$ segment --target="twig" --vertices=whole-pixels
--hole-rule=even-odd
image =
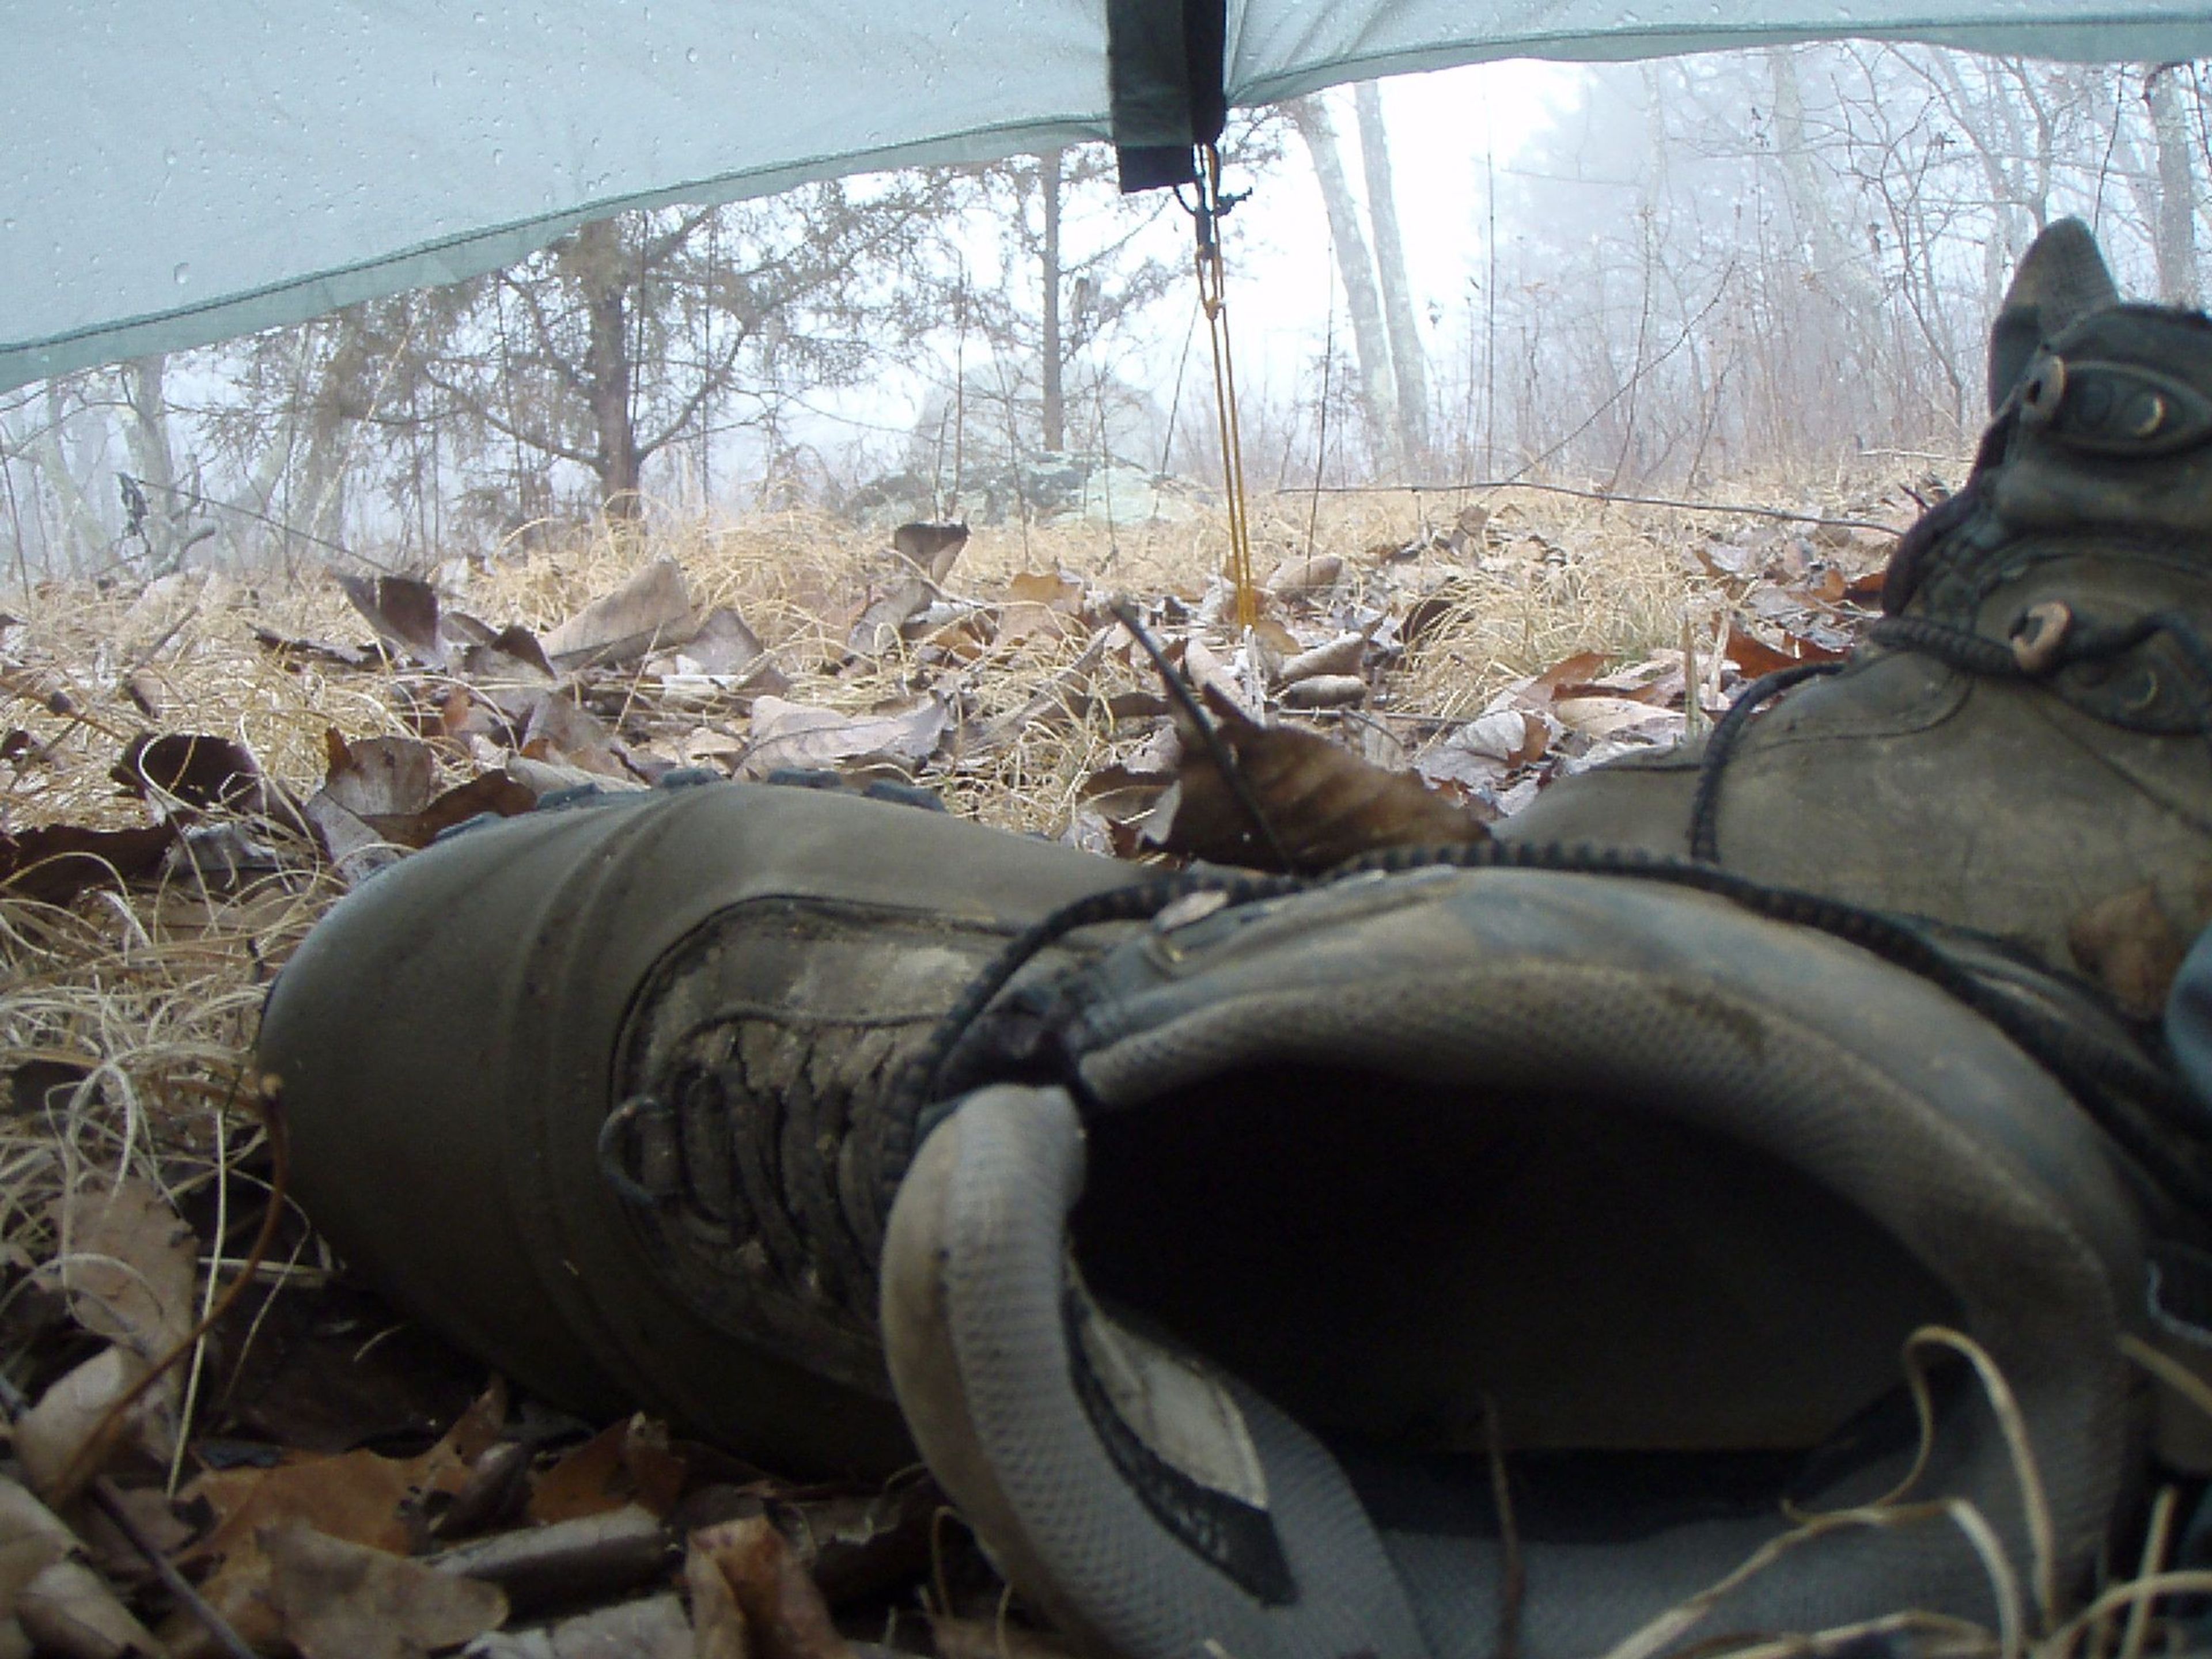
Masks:
[[[1314,493],[1336,495],[1397,493],[1423,494],[1521,489],[1620,504],[1662,507],[1687,511],[1752,516],[1790,522],[1872,531],[1897,538],[1905,533],[1893,526],[1866,519],[1827,516],[1739,503],[1695,501],[1508,478],[1462,481],[1459,483],[1297,487],[1277,490],[1278,494]]]
[[[144,1559],[167,1589],[213,1637],[219,1649],[232,1659],[259,1659],[221,1613],[206,1601],[130,1513],[118,1489],[104,1475],[90,1481],[88,1494],[94,1508],[114,1526],[122,1537]],[[28,1408],[29,1401],[4,1374],[0,1374],[0,1412],[11,1424]]]
[[[252,1649],[216,1607],[207,1602],[130,1514],[113,1483],[104,1475],[91,1481],[89,1493],[93,1504],[150,1565],[158,1578],[181,1607],[199,1621],[228,1659],[259,1659]]]
[[[210,497],[190,488],[139,479],[140,487],[158,491],[200,506],[235,514],[275,528],[290,536],[357,560],[386,574],[395,574],[393,568],[343,544],[299,529],[266,514],[242,505]]]
[[[1215,769],[1277,861],[1277,868],[1288,872],[1296,868],[1212,720],[1206,713],[1181,674],[1176,672],[1139,619],[1133,605],[1124,598],[1114,601],[1109,609],[1146,653],[1160,674],[1169,695],[1196,731]]]

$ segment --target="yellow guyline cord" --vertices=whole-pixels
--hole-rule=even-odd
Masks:
[[[1221,190],[1221,164],[1218,149],[1212,143],[1201,146],[1197,208],[1194,210],[1196,234],[1195,262],[1200,301],[1207,318],[1214,374],[1218,435],[1222,449],[1231,551],[1231,572],[1235,589],[1239,628],[1250,629],[1258,620],[1257,589],[1253,572],[1241,443],[1241,433],[1224,289],[1224,271],[1219,231],[1219,220],[1243,196],[1224,197]]]

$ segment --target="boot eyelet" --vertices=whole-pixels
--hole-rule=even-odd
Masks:
[[[2049,672],[2057,664],[2074,621],[2070,611],[2062,601],[2045,601],[2028,607],[2013,625],[2008,642],[2016,665],[2024,674],[2039,676]]]
[[[2157,434],[2165,425],[2169,410],[2167,400],[2157,392],[2146,392],[2130,401],[2124,412],[2124,427],[2129,436],[2140,440],[2148,439]]]
[[[661,1101],[649,1095],[637,1095],[623,1101],[603,1121],[597,1140],[596,1157],[602,1179],[626,1202],[642,1208],[656,1208],[676,1191],[678,1153],[673,1118]]]
[[[2054,419],[2065,394],[2068,377],[2064,362],[2055,356],[2046,356],[2032,368],[2021,387],[2020,418],[2023,425],[2033,427],[2046,426]]]
[[[2145,665],[2130,672],[2118,685],[2116,695],[2120,706],[2131,712],[2141,712],[2148,708],[2158,701],[2161,688],[2157,672]]]

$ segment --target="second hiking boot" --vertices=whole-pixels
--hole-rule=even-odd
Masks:
[[[626,795],[474,826],[380,872],[334,908],[278,975],[262,1023],[258,1063],[278,1079],[291,1133],[295,1192],[332,1245],[392,1300],[534,1391],[593,1414],[647,1409],[782,1471],[890,1471],[914,1455],[891,1402],[876,1334],[875,1274],[888,1091],[961,988],[1020,929],[1066,901],[1136,879],[1135,869],[928,811],[812,788],[718,785]]]
[[[1707,742],[1615,763],[1557,784],[1498,830],[1507,840],[1633,846],[1709,860],[1766,882],[1940,921],[2018,941],[2052,967],[2097,978],[2136,1014],[2154,1014],[2184,949],[2212,914],[2212,320],[2170,307],[2120,304],[2087,230],[2072,220],[2051,226],[2027,253],[1992,336],[1990,379],[1996,416],[1967,485],[1909,532],[1892,563],[1873,642],[1838,673],[1796,685],[1779,676],[1753,687]]]
[[[1136,1659],[1474,1659],[1670,1652],[1726,1632],[1829,1632],[1893,1616],[1966,1620],[1990,1631],[2054,1626],[2088,1587],[2142,1464],[2123,1334],[2143,1326],[2145,1184],[2051,1074],[2096,1049],[2115,1076],[2139,1067],[2119,1030],[2063,986],[1988,958],[1948,957],[1976,1011],[1931,986],[1920,936],[1856,917],[1866,949],[1783,916],[1854,922],[1773,895],[1697,891],[1698,876],[1435,867],[1217,907],[1188,896],[1097,963],[1016,996],[1025,1013],[952,1048],[940,1077],[967,1091],[930,1111],[892,1213],[883,1262],[883,1326],[898,1397],[928,1463],[1019,1587],[1091,1651]],[[2008,1382],[2033,1467],[2016,1462],[2001,1419],[1948,1331],[1972,1340]],[[1907,1368],[1936,1371],[1926,1465],[1909,1484],[1917,1437]],[[1793,1516],[1868,1505],[1903,1483],[1909,1502],[1816,1527],[1785,1549]],[[1966,1505],[2026,1588],[1990,1577]],[[2033,1060],[1991,1022],[2063,1038]]]

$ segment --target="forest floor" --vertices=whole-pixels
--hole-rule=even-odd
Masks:
[[[479,811],[513,812],[577,785],[636,789],[678,768],[750,779],[791,769],[917,782],[959,814],[1126,859],[1249,855],[1249,842],[1194,813],[1205,757],[1188,754],[1133,617],[1239,741],[1305,730],[1351,766],[1355,805],[1298,840],[1309,864],[1423,829],[1471,838],[1560,775],[1701,729],[1751,678],[1845,650],[1871,613],[1893,538],[1941,486],[1915,471],[1813,491],[1729,490],[1805,519],[1638,506],[1515,489],[1470,501],[1376,495],[1281,501],[1254,526],[1257,617],[1240,626],[1218,518],[978,529],[963,547],[908,544],[807,513],[615,535],[580,531],[495,560],[383,579],[188,571],[150,581],[28,584],[0,605],[0,1394],[13,1420],[14,1479],[0,1481],[0,1650],[122,1651],[150,1626],[173,1655],[226,1651],[216,1626],[179,1603],[179,1573],[248,1646],[320,1656],[472,1647],[490,1655],[659,1654],[816,1659],[872,1642],[960,1659],[1033,1651],[1050,1639],[1008,1618],[999,1583],[921,1476],[876,1489],[792,1484],[641,1420],[591,1425],[520,1398],[352,1284],[295,1212],[268,1202],[283,1172],[258,1111],[250,1044],[269,978],[320,913],[367,873]]]

